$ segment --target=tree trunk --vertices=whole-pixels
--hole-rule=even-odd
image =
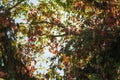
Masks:
[[[5,68],[5,70],[8,74],[9,76],[9,80],[16,80],[16,76],[15,63],[14,55],[15,53],[14,54],[15,50],[14,47],[10,44],[12,44],[11,38],[10,40],[7,35],[3,38],[4,44],[4,53],[3,51],[4,55],[4,59],[5,57],[4,62],[5,66],[4,64]]]

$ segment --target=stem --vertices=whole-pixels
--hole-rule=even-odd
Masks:
[[[49,35],[52,37],[61,37],[69,35],[67,34],[63,34],[59,35]]]

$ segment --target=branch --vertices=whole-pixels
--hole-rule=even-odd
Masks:
[[[61,37],[69,35],[70,34],[64,34],[56,35],[52,35],[42,34],[39,36],[46,36],[44,35],[51,37]]]
[[[16,62],[15,66],[16,65],[19,65],[17,63],[18,63],[23,67],[25,68],[27,72],[29,72],[28,68],[26,66],[23,61],[20,60],[20,61],[16,59],[13,60]]]
[[[24,0],[22,0],[20,1],[11,7],[7,9],[10,10],[22,3]]]
[[[49,35],[52,37],[61,37],[69,35],[67,34],[63,34],[59,35]]]
[[[54,37],[60,37],[72,35],[77,36],[79,36],[79,34],[77,34],[74,32],[70,32],[68,35],[68,33],[57,35],[49,35],[47,36]]]
[[[37,21],[35,22],[30,23],[33,24],[38,24],[43,23],[56,25],[62,28],[63,28],[67,27],[63,24],[61,23],[50,22],[46,21]]]

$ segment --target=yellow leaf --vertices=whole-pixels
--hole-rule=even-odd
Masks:
[[[62,64],[58,66],[61,68],[61,70],[64,66]]]
[[[25,26],[21,26],[20,29],[20,31],[24,31],[25,30]]]
[[[93,12],[93,9],[90,5],[89,7],[88,5],[87,10],[91,12],[92,10]]]
[[[5,0],[5,4],[6,3],[10,0]]]
[[[12,42],[12,46],[15,46],[16,44],[16,42]]]
[[[80,63],[83,63],[83,59],[82,60],[81,58]]]
[[[91,78],[93,76],[89,74],[88,77]]]
[[[96,9],[95,13],[97,14],[101,13],[101,10],[97,9]]]
[[[6,79],[0,78],[0,80],[4,80]]]
[[[43,20],[44,18],[44,16],[40,16],[39,19],[39,20]]]

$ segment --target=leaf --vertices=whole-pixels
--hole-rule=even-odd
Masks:
[[[0,78],[0,80],[6,80],[4,78]]]

